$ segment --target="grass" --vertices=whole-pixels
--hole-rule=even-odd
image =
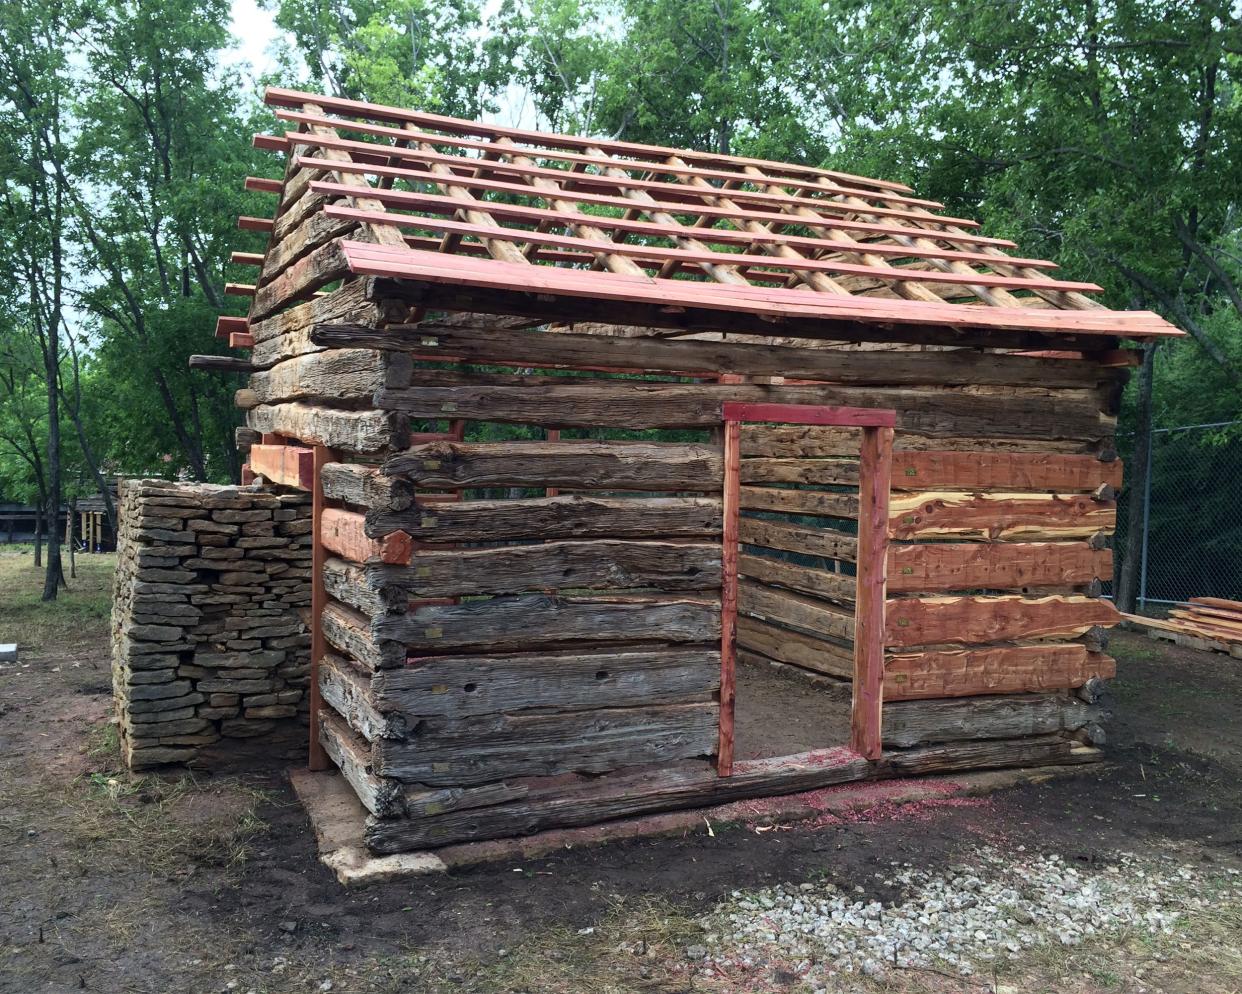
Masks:
[[[44,570],[33,565],[33,548],[28,545],[0,546],[0,641],[18,642],[19,650],[40,654],[87,641],[106,641],[110,622],[111,588],[116,559],[114,552],[77,556],[77,577],[68,579],[68,589],[62,589],[54,603],[41,602]]]

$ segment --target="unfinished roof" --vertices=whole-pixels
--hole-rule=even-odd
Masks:
[[[1108,311],[1089,296],[1100,286],[1056,278],[1056,263],[1014,255],[1015,243],[979,234],[976,221],[939,214],[940,203],[915,197],[905,185],[800,165],[511,128],[270,87],[265,99],[292,128],[282,137],[258,136],[257,145],[294,152],[288,175],[323,172],[308,188],[322,197],[321,213],[362,233],[340,244],[350,271],[400,279],[493,295],[493,311],[520,295],[560,304],[559,319],[572,300],[611,301],[633,305],[618,321],[678,325],[678,314],[697,315],[697,326],[726,311],[776,323],[788,319],[878,326],[914,325],[1067,335],[1140,337],[1181,334],[1154,313]]]

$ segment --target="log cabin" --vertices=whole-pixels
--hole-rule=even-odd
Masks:
[[[1095,284],[1074,281],[903,185],[805,165],[532,131],[275,88],[265,94],[279,127],[254,142],[283,158],[283,179],[246,178],[245,185],[273,195],[271,217],[242,217],[240,227],[269,234],[265,252],[234,255],[256,275],[228,291],[250,298],[247,317],[220,317],[216,333],[246,357],[195,362],[244,372],[246,480],[313,493],[314,511],[310,768],[340,771],[367,811],[365,839],[376,854],[408,851],[878,778],[989,768],[1094,762],[1102,754],[1108,630],[1119,614],[1098,592],[1112,570],[1110,543],[1122,470],[1112,445],[1119,399],[1138,341],[1180,333],[1154,313],[1107,310]]]

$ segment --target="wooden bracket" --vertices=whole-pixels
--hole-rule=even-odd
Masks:
[[[250,452],[249,466],[254,473],[262,476],[271,483],[311,491],[314,485],[314,454],[311,448],[268,443],[266,435],[262,444],[252,445]]]

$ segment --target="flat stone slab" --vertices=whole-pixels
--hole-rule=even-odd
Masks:
[[[18,648],[16,643],[0,643],[0,662],[16,662],[18,658]]]
[[[822,816],[855,817],[868,809],[960,797],[978,797],[1008,787],[1078,774],[1089,769],[1098,772],[1100,764],[1085,766],[1034,767],[902,780],[853,782],[818,790],[761,799],[737,801],[714,807],[650,814],[583,827],[547,830],[529,836],[456,844],[429,851],[377,856],[366,848],[363,835],[366,812],[347,782],[335,770],[318,773],[299,767],[289,769],[290,782],[309,815],[317,838],[320,859],[345,887],[444,872],[455,868],[513,859],[529,859],[567,848],[597,845],[624,838],[681,835],[689,831],[712,832],[712,826],[736,822],[784,823]]]

